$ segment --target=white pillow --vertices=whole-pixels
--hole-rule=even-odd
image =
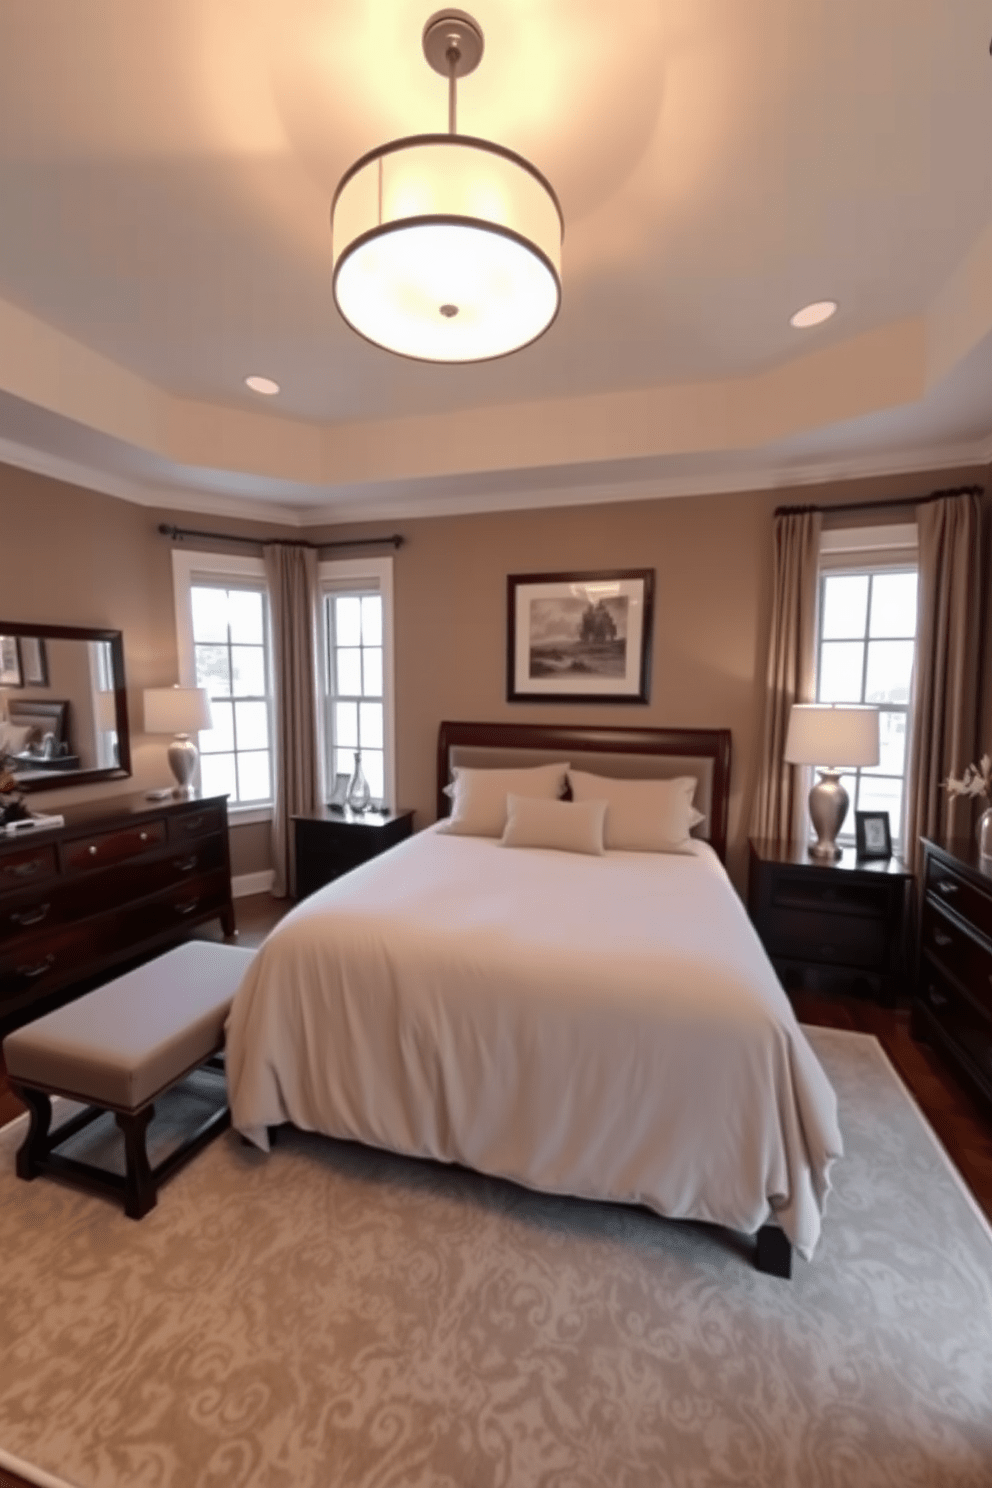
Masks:
[[[590,800],[580,803],[524,797],[511,794],[508,798],[508,820],[501,840],[506,847],[546,848],[597,855],[604,854],[604,821],[608,805],[604,799]]]
[[[554,801],[561,797],[569,764],[565,762],[527,768],[489,769],[456,767],[453,787],[447,788],[453,799],[451,815],[438,830],[458,835],[501,837],[507,822],[507,797],[512,794]]]
[[[691,805],[697,781],[691,777],[680,777],[670,780],[616,779],[570,770],[568,776],[574,802],[605,798],[608,804],[603,840],[607,849],[683,853],[687,848],[692,827],[705,818]]]

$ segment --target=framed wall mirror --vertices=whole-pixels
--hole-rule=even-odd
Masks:
[[[118,630],[32,624],[0,620],[0,756],[23,790],[65,789],[71,785],[130,776],[131,762],[122,637]]]

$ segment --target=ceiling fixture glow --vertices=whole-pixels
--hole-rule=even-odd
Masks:
[[[825,300],[810,304],[799,310],[790,318],[790,323],[794,328],[803,329],[811,328],[821,324],[832,317],[837,311],[837,303],[831,300]]]
[[[263,376],[251,375],[245,378],[246,385],[253,391],[265,396],[274,396],[280,392],[280,385],[273,380]]]
[[[423,33],[423,50],[430,67],[448,78],[448,133],[403,137],[367,153],[344,174],[335,192],[331,212],[334,301],[345,320],[360,335],[383,348],[413,359],[449,364],[499,358],[530,344],[546,331],[558,313],[561,297],[560,266],[563,220],[556,194],[542,174],[524,158],[496,143],[456,134],[456,82],[476,69],[484,48],[482,30],[464,11],[444,10],[429,18]]]

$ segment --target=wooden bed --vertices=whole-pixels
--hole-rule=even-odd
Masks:
[[[703,1220],[754,1236],[758,1270],[790,1276],[793,1244],[809,1258],[817,1241],[831,1162],[842,1152],[834,1097],[725,872],[731,749],[730,731],[446,721],[440,725],[437,756],[437,823],[302,902],[268,938],[235,998],[228,1026],[228,1068],[234,1126],[263,1149],[279,1123],[492,1173],[543,1191],[647,1205],[663,1216]],[[651,780],[693,776],[701,819],[684,850],[608,851],[604,856],[505,846],[497,835],[445,831],[453,770],[522,768],[567,762],[584,774]]]

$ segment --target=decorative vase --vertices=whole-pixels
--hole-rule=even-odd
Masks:
[[[354,769],[348,784],[346,800],[348,805],[353,811],[361,813],[367,810],[370,804],[371,796],[370,788],[361,765],[361,752],[355,752],[354,759]]]
[[[985,859],[992,860],[992,807],[988,807],[979,819],[977,833],[980,856]]]

